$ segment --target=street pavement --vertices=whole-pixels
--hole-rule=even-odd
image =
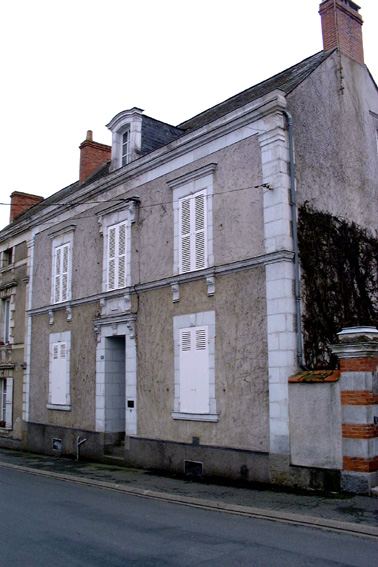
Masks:
[[[299,491],[287,491],[213,483],[170,475],[159,474],[155,472],[100,463],[64,458],[56,458],[0,448],[0,467],[30,472],[41,475],[127,493],[146,498],[152,498],[200,508],[300,525],[305,525],[358,535],[378,538],[378,499],[373,497],[348,494],[323,494]]]

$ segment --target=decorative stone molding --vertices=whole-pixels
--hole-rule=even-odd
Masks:
[[[214,276],[210,276],[206,278],[206,282],[208,290],[207,292],[208,296],[213,296],[215,293],[215,278]]]
[[[94,324],[94,326],[95,340],[99,343],[101,340],[101,326],[98,324]]]
[[[118,325],[117,323],[113,323],[112,326],[112,333],[113,335],[117,335]]]
[[[172,301],[174,302],[178,302],[180,297],[179,287],[179,283],[178,282],[174,282],[171,286],[172,292]]]
[[[167,182],[167,183],[171,189],[175,189],[192,181],[210,174],[214,172],[217,166],[217,163],[210,163],[210,164],[184,175],[172,180]]]
[[[67,320],[69,323],[72,319],[72,310],[71,306],[67,306],[66,310],[67,316]]]
[[[130,334],[130,338],[133,339],[135,338],[135,321],[131,321],[131,320],[126,322],[127,329],[128,329]]]
[[[49,234],[50,239],[53,239],[59,236],[61,236],[67,233],[69,233],[74,232],[76,228],[76,224],[71,224],[67,226],[59,229],[50,233]]]
[[[54,324],[54,312],[53,310],[49,310],[49,324],[52,325]]]
[[[124,308],[125,312],[130,312],[131,310],[131,295],[129,294],[125,294],[124,297]]]

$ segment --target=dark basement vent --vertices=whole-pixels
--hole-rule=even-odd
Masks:
[[[185,460],[184,463],[184,472],[186,476],[194,477],[198,478],[202,478],[203,474],[203,463],[194,461]]]

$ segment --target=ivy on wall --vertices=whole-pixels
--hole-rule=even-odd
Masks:
[[[307,366],[314,369],[327,368],[335,368],[338,360],[329,352],[328,345],[337,342],[337,334],[343,327],[360,326],[378,326],[378,239],[362,228],[326,213],[317,211],[306,203],[299,208],[298,223],[298,241],[302,280],[304,356]]]

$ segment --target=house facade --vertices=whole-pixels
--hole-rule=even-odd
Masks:
[[[370,231],[376,230],[378,203],[378,160],[377,156],[378,90],[355,47],[363,24],[356,5],[348,0],[326,1],[320,5],[324,38],[335,21],[328,14],[336,9],[339,22],[348,17],[351,39],[348,45],[325,44],[325,50],[175,127],[152,119],[136,108],[120,113],[107,124],[112,133],[112,148],[93,142],[91,132],[81,146],[80,180],[24,213],[7,230],[28,226],[29,303],[27,313],[27,348],[23,384],[24,393],[25,447],[35,452],[76,454],[79,442],[83,457],[111,460],[130,465],[261,482],[309,485],[314,462],[292,463],[289,378],[305,365],[301,341],[300,276],[296,228],[297,207],[306,202],[317,209],[349,220]],[[334,456],[319,465],[324,471],[342,469],[342,457]]]

